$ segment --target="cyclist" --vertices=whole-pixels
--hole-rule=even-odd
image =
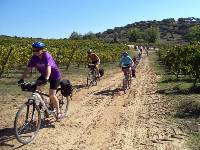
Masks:
[[[135,56],[132,58],[134,65],[133,63],[132,70],[132,77],[136,78],[136,73],[135,75],[136,71],[136,68],[139,62],[137,60]]]
[[[34,68],[34,67],[38,70],[41,75],[36,81],[36,82],[38,86],[47,84],[48,80],[50,82],[49,95],[50,101],[53,105],[56,110],[57,114],[57,119],[61,119],[63,116],[59,108],[59,101],[57,97],[56,96],[56,91],[60,83],[61,77],[61,73],[58,67],[53,58],[49,52],[44,50],[45,46],[45,44],[41,42],[34,42],[32,45],[32,50],[33,54],[30,60],[29,61],[27,66],[22,75],[20,81],[19,79],[18,84],[22,83],[24,82],[24,78],[28,75],[27,74],[32,72],[32,68]]]
[[[130,56],[129,56],[127,52],[123,52],[121,55],[120,65],[122,68],[122,70],[125,76],[128,74],[126,73],[131,73],[132,65],[133,67],[134,63]]]
[[[95,67],[95,68],[97,72],[98,77],[100,77],[99,71],[100,59],[93,51],[94,50],[90,49],[87,51],[88,55],[87,58],[88,62],[91,61],[93,65],[94,63]]]

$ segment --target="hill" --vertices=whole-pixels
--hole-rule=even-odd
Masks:
[[[109,42],[129,42],[129,40],[128,33],[129,33],[131,29],[136,28],[141,29],[139,30],[143,31],[148,28],[153,27],[158,27],[160,32],[160,43],[178,43],[182,44],[187,43],[187,39],[186,36],[190,28],[195,25],[200,25],[200,18],[188,17],[190,18],[180,18],[176,20],[173,18],[164,19],[160,21],[152,20],[154,21],[143,21],[137,22],[130,24],[125,25],[127,26],[120,27],[116,27],[113,29],[108,29],[105,31],[101,33],[97,33],[96,36],[99,38],[101,38]]]

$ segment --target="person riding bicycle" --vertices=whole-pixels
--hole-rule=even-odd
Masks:
[[[60,83],[61,77],[61,73],[51,54],[47,51],[44,50],[45,46],[45,44],[41,42],[36,42],[32,43],[32,50],[33,54],[30,60],[29,61],[27,66],[22,75],[20,81],[19,79],[18,84],[22,83],[24,82],[24,78],[26,77],[28,73],[31,73],[33,68],[35,67],[39,72],[42,75],[36,80],[36,84],[39,86],[47,84],[47,82],[50,82],[49,95],[50,101],[53,105],[56,110],[57,114],[57,119],[61,119],[63,116],[59,108],[59,101],[56,95],[56,91]]]
[[[132,65],[133,67],[134,63],[132,59],[128,54],[127,52],[124,52],[120,55],[122,56],[120,61],[120,65],[125,76],[128,74],[126,73],[131,73]]]
[[[94,63],[95,67],[95,68],[97,72],[98,77],[100,77],[99,71],[100,59],[93,51],[94,50],[90,49],[87,51],[88,55],[87,58],[88,62],[91,61],[93,65]]]

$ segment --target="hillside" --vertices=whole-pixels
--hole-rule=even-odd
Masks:
[[[112,29],[107,29],[106,31],[102,32],[95,33],[89,32],[83,35],[80,34],[76,32],[72,32],[70,37],[68,38],[63,38],[66,39],[75,39],[73,40],[82,39],[97,39],[95,38],[111,43],[129,43],[129,34],[132,29],[136,28],[140,30],[142,32],[147,29],[151,27],[155,27],[159,29],[159,33],[160,33],[158,42],[161,43],[173,43],[184,44],[188,43],[187,36],[189,29],[195,25],[200,25],[200,18],[188,17],[190,18],[180,18],[176,20],[173,18],[164,19],[160,21],[154,20],[137,22],[120,27],[115,27]],[[0,38],[5,39],[7,38],[10,39],[10,36],[2,35],[0,35]],[[32,37],[20,37],[14,36],[15,40],[17,38],[24,39],[31,38],[32,40]],[[144,40],[139,38],[139,42],[144,42]],[[43,38],[35,38],[40,40]]]
[[[163,43],[171,43],[169,42],[184,44],[182,43],[187,43],[186,35],[187,35],[189,28],[195,25],[199,25],[200,23],[200,19],[198,18],[190,17],[188,18],[180,18],[176,20],[174,18],[164,19],[160,21],[152,20],[154,21],[143,21],[137,22],[130,24],[125,25],[127,26],[120,27],[116,27],[113,29],[109,29],[101,33],[97,33],[96,35],[97,37],[105,39],[107,41],[114,42],[118,41],[119,42],[127,42],[129,41],[128,36],[128,31],[129,33],[131,29],[136,28],[140,29],[142,31],[150,27],[158,27],[160,32],[160,42]]]

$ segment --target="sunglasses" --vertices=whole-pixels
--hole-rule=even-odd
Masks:
[[[37,52],[41,51],[41,49],[33,49],[32,52]]]

